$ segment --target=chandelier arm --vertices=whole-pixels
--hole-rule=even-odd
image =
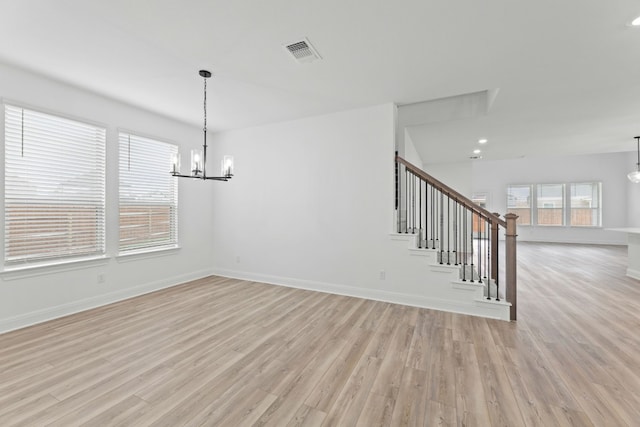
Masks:
[[[209,177],[198,176],[188,175],[176,173],[171,173],[172,176],[177,177],[196,179],[202,180],[206,180],[227,181],[231,178],[229,177],[223,176],[217,177],[207,176]]]

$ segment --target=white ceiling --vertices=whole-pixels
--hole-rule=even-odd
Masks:
[[[500,89],[487,115],[470,119],[436,122],[410,128],[411,136],[426,163],[467,160],[480,136],[490,139],[483,153],[485,159],[554,154],[596,153],[635,150],[633,136],[640,135],[640,29],[625,25],[640,14],[640,3],[631,0],[329,0],[0,0],[0,60],[200,126],[202,81],[197,72],[203,67],[215,73],[209,84],[209,130],[238,128],[388,102],[405,104],[488,90]],[[298,65],[281,45],[307,36],[324,60]]]

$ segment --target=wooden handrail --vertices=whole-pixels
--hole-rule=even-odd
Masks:
[[[516,250],[516,223],[518,216],[508,212],[502,220],[498,213],[493,213],[479,206],[470,199],[425,172],[396,154],[396,175],[398,171],[398,164],[404,165],[406,170],[439,193],[440,201],[440,207],[436,198],[435,213],[432,206],[431,217],[433,222],[434,215],[439,215],[440,238],[444,237],[443,224],[443,196],[447,196],[447,221],[449,221],[449,200],[453,200],[472,213],[490,224],[490,235],[485,234],[486,245],[490,245],[490,249],[485,246],[485,254],[490,254],[490,261],[489,276],[495,285],[495,300],[500,302],[499,257],[499,227],[502,226],[505,231],[505,290],[504,297],[511,304],[509,316],[510,320],[517,320],[517,273]],[[412,213],[410,226],[409,211],[409,205],[405,214],[405,233],[416,233],[416,194],[416,183],[407,188],[407,201],[411,200]],[[447,222],[447,262],[449,265],[449,240],[450,226]],[[422,205],[422,184],[418,188],[419,196],[418,209],[421,213]],[[398,209],[398,233],[401,229],[402,213]],[[432,242],[438,240],[438,232],[434,233],[432,221]],[[399,196],[401,181],[397,179],[396,184],[397,198]],[[418,242],[422,242],[422,221],[418,233]],[[466,259],[463,263],[463,282],[467,269],[467,264]],[[454,236],[456,232],[456,226],[455,219],[458,214],[456,205],[454,216]],[[440,265],[444,254],[444,246],[440,246]],[[491,288],[488,284],[486,297],[491,300]],[[467,217],[465,213],[464,228],[464,233],[467,233]],[[471,238],[471,257],[473,257],[473,228]],[[454,237],[454,252],[457,260],[456,238]],[[482,266],[482,261],[478,258],[478,265]],[[474,267],[472,258],[471,265],[472,271]],[[467,251],[465,242],[463,252]],[[422,214],[418,213],[418,217],[422,218]],[[479,244],[478,254],[480,254],[480,242]],[[425,187],[425,196],[427,191],[428,187]],[[483,238],[480,233],[478,239]],[[434,203],[432,191],[432,204]],[[426,222],[427,213],[424,216]],[[396,198],[396,209],[398,207]],[[407,186],[409,181],[407,176]]]
[[[396,156],[396,161],[402,164],[415,175],[421,178],[440,191],[464,206],[492,223],[496,223],[505,228],[507,225],[506,221],[500,218],[495,214],[479,206],[470,199],[428,174],[416,166],[399,156]]]

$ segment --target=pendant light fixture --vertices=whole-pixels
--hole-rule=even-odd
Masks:
[[[629,180],[633,183],[640,183],[640,136],[636,136],[635,138],[637,142],[638,161],[637,162],[636,167],[637,165],[637,170],[631,172],[627,175]]]
[[[233,177],[233,157],[228,155],[223,156],[221,168],[221,176],[207,176],[206,170],[207,150],[207,79],[211,77],[211,72],[204,70],[200,70],[199,75],[203,77],[204,81],[204,128],[203,126],[204,141],[202,149],[197,149],[191,150],[190,174],[181,174],[180,169],[180,154],[175,155],[172,160],[172,167],[171,174],[176,177],[192,178],[197,179],[208,180],[227,181]]]

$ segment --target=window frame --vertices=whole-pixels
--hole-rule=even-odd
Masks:
[[[582,181],[580,182],[572,182],[567,186],[568,208],[567,223],[570,227],[583,228],[602,228],[602,181]],[[574,206],[573,205],[573,187],[579,185],[587,185],[596,186],[597,190],[597,205],[596,209],[597,225],[585,225],[573,224],[572,222]]]
[[[511,213],[510,209],[518,209],[516,208],[509,208],[509,201],[510,189],[514,187],[529,187],[532,195],[535,189],[535,197],[532,197],[530,205],[531,224],[522,224],[518,222],[518,226],[562,227],[589,228],[602,228],[603,211],[602,200],[603,196],[602,187],[602,182],[594,180],[593,181],[585,180],[587,181],[565,182],[537,183],[527,184],[507,184],[506,199],[506,211]],[[597,186],[597,201],[598,205],[595,209],[597,213],[597,225],[584,225],[572,224],[572,210],[577,208],[572,207],[572,189],[577,185],[587,185]],[[540,210],[553,209],[544,207],[540,199],[540,188],[544,186],[561,186],[562,202],[562,212],[561,216],[562,220],[562,224],[540,224]],[[512,212],[517,214],[519,212]]]
[[[506,192],[506,213],[513,213],[519,216],[516,222],[517,226],[522,226],[527,227],[535,225],[534,214],[534,207],[533,203],[534,199],[533,194],[533,184],[508,184]],[[528,188],[529,192],[528,210],[529,216],[529,223],[522,223],[522,215],[519,215],[520,211],[513,211],[509,209],[522,210],[527,209],[527,207],[519,208],[509,208],[509,198],[511,194],[510,189],[515,187],[522,188]]]
[[[566,185],[563,183],[559,183],[540,183],[536,184],[536,195],[534,203],[535,205],[535,225],[543,227],[563,227],[567,225],[566,220],[566,211],[567,213],[566,205],[567,201],[566,194]],[[549,207],[545,206],[540,206],[541,191],[541,187],[551,187],[553,186],[560,186],[560,193],[561,199],[560,208],[553,206]],[[540,211],[549,210],[553,210],[555,209],[561,209],[560,216],[561,224],[540,223]]]
[[[117,138],[118,148],[118,257],[150,254],[179,248],[178,216],[179,206],[178,180],[170,174],[171,166],[171,155],[179,152],[179,146],[173,142],[123,129],[119,129]],[[168,238],[153,242],[153,238],[147,239],[139,238],[135,244],[123,244],[123,232],[137,228],[143,231],[139,234],[150,236],[154,234],[151,230],[155,229],[164,222],[168,223]],[[143,192],[149,190],[160,190],[156,187],[143,188],[139,186],[155,175],[157,179],[153,181],[164,180],[168,187],[163,189],[169,192],[169,195],[162,195],[160,201],[154,200],[154,196]],[[128,162],[127,167],[134,165],[140,171],[132,181],[125,179],[124,161]],[[134,191],[141,202],[132,203],[132,195],[123,198],[124,190],[123,185],[136,186],[129,192]],[[123,228],[124,219],[145,217],[145,208],[148,222],[139,222]],[[132,142],[134,147],[138,145],[140,159],[132,159]],[[123,217],[123,208],[126,206],[137,208],[138,212],[130,212]],[[162,208],[167,208],[166,221],[163,220],[164,214],[157,210]],[[166,156],[157,156],[153,153],[157,150],[162,152],[166,151]],[[159,163],[152,165],[144,160],[152,160]],[[130,236],[125,240],[134,241],[134,237]]]
[[[92,121],[7,100],[2,101],[3,114],[2,129],[4,144],[2,161],[5,169],[2,175],[3,201],[2,215],[3,233],[2,258],[4,271],[22,270],[28,268],[63,265],[88,260],[104,258],[106,254],[106,162],[107,126]],[[24,242],[30,240],[38,243],[24,249],[22,254],[16,254],[16,241],[11,238],[17,232]],[[23,160],[26,141],[34,147],[32,161]],[[28,209],[29,204],[33,206],[31,211],[23,211],[36,217],[19,219],[20,209]],[[29,221],[29,231],[18,232],[15,226]],[[62,176],[70,176],[66,181],[60,180],[53,191],[50,184]],[[70,206],[85,211],[84,216],[65,209]],[[48,235],[52,245],[43,244],[43,236]],[[20,157],[15,153],[20,142]],[[42,229],[46,227],[59,227],[48,231]],[[49,154],[54,149],[55,156]],[[44,206],[55,207],[48,210]]]

